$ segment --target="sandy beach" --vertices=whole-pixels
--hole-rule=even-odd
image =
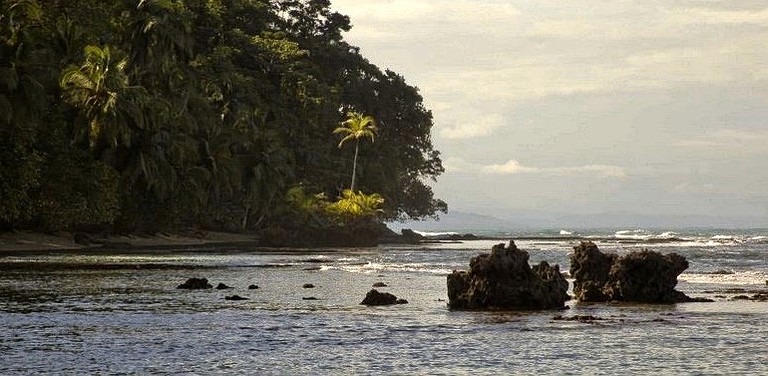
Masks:
[[[10,232],[0,232],[0,254],[6,253],[45,251],[97,251],[102,249],[106,251],[112,251],[117,248],[152,248],[171,249],[195,246],[222,246],[231,245],[256,246],[257,238],[252,235],[220,232],[199,232],[192,235],[187,235],[164,233],[159,233],[152,235],[115,235],[107,237],[89,237],[79,242],[75,241],[75,234],[66,232],[51,234],[27,231],[14,231]]]

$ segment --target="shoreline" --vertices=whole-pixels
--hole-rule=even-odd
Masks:
[[[31,231],[13,231],[11,232],[0,232],[0,256],[19,254],[52,253],[99,253],[120,251],[124,252],[139,251],[143,252],[154,251],[188,251],[209,250],[213,248],[245,248],[250,249],[263,248],[268,251],[269,247],[259,247],[257,238],[252,235],[220,232],[206,232],[196,236],[162,233],[151,235],[117,235],[104,238],[93,238],[83,242],[77,242],[75,234],[63,232],[58,234],[48,234]]]

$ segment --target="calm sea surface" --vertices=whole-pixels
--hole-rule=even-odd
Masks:
[[[252,374],[602,374],[768,374],[768,303],[731,299],[768,289],[768,231],[736,231],[671,233],[630,231],[583,234],[594,239],[602,250],[623,253],[642,248],[684,254],[692,266],[679,278],[678,288],[689,295],[713,298],[717,302],[668,305],[602,304],[583,305],[570,302],[571,310],[559,312],[456,312],[446,309],[446,274],[455,269],[466,269],[470,258],[501,241],[472,241],[411,246],[381,246],[377,248],[255,252],[233,250],[183,251],[117,250],[112,254],[0,254],[0,374],[111,374],[115,373]],[[516,244],[530,253],[532,264],[542,260],[559,263],[563,272],[568,270],[568,256],[577,240],[533,233],[509,235],[521,238]],[[408,300],[410,304],[387,307],[366,307],[358,304],[376,281],[389,285],[378,289]],[[214,286],[220,282],[235,288],[229,290],[179,291],[175,287],[190,277],[207,277]],[[552,320],[555,315],[593,315],[603,319],[587,323]],[[223,298],[234,293],[250,300],[232,302]],[[261,288],[247,290],[252,283]]]

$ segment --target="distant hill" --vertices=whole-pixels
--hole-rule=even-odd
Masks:
[[[517,227],[513,221],[501,219],[491,216],[455,211],[450,211],[449,213],[441,215],[439,220],[413,221],[389,223],[388,226],[392,229],[397,232],[404,228],[414,229],[418,231],[435,232],[445,232],[449,231],[458,232],[469,232],[476,233],[500,231],[507,231]]]
[[[404,228],[430,232],[469,232],[477,234],[535,229],[592,229],[601,228],[624,229],[661,229],[702,228],[768,228],[768,218],[750,217],[722,217],[687,215],[649,215],[624,212],[614,212],[594,214],[584,213],[551,213],[531,211],[517,211],[506,218],[458,211],[452,211],[442,215],[439,220],[413,221],[389,223],[389,227],[398,232]]]

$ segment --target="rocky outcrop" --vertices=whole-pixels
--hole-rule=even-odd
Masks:
[[[384,293],[378,291],[373,289],[367,293],[365,299],[359,304],[370,306],[378,306],[398,304],[406,304],[409,302],[407,300],[398,298],[393,294],[384,292]]]
[[[584,302],[603,302],[610,301],[656,303],[667,303],[701,301],[689,297],[675,289],[678,275],[688,268],[689,264],[685,258],[675,253],[665,254],[646,250],[633,252],[621,257],[615,254],[603,254],[593,242],[583,242],[575,247],[571,259],[570,273],[574,279],[574,293],[577,300]]]
[[[213,287],[206,278],[190,278],[182,284],[177,286],[177,289],[210,289]]]
[[[574,280],[573,292],[577,300],[587,302],[604,302],[610,300],[610,297],[605,294],[603,290],[609,279],[609,275],[611,268],[618,257],[616,254],[603,254],[593,242],[583,242],[578,246],[574,247],[575,252],[570,258],[571,263],[569,273]]]
[[[544,261],[532,268],[528,263],[529,255],[526,251],[519,250],[511,240],[509,246],[499,244],[493,247],[490,254],[482,254],[471,259],[469,271],[455,271],[447,277],[449,307],[453,309],[498,309],[521,310],[563,309],[569,297],[567,293],[568,283],[560,272],[558,264],[551,266]]]
[[[216,287],[217,290],[232,289],[234,288],[223,283],[219,283]]]
[[[385,244],[419,244],[423,240],[423,236],[417,233],[410,229],[402,229],[400,234],[397,233],[386,227],[382,232],[380,237],[379,242]]]

